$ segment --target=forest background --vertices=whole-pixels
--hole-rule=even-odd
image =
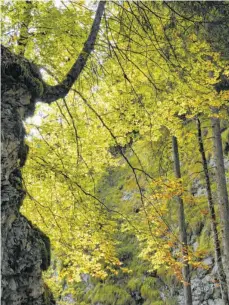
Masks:
[[[229,211],[225,169],[223,163],[228,166],[229,137],[228,122],[228,91],[229,87],[228,44],[228,28],[229,8],[227,2],[199,2],[107,1],[93,51],[87,59],[87,64],[66,96],[51,104],[37,103],[35,116],[25,120],[29,156],[23,169],[23,182],[27,196],[21,211],[50,238],[52,247],[52,265],[45,275],[45,280],[60,305],[75,302],[82,305],[102,303],[106,305],[149,304],[178,304],[170,288],[183,284],[185,304],[192,304],[191,278],[197,270],[207,268],[202,259],[214,255],[218,268],[218,280],[222,298],[227,305],[228,299],[229,267]],[[23,56],[37,65],[44,80],[53,86],[61,82],[73,64],[88,37],[99,3],[78,1],[4,1],[2,5],[3,21],[2,26],[3,44],[15,53]],[[166,292],[162,298],[159,285],[164,287]]]

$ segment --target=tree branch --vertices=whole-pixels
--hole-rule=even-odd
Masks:
[[[74,64],[67,74],[64,80],[59,84],[55,86],[51,86],[45,85],[45,89],[43,95],[38,99],[43,102],[50,103],[60,98],[64,98],[67,94],[76,80],[77,80],[80,74],[85,66],[88,59],[90,55],[94,48],[95,43],[100,26],[101,20],[103,14],[106,1],[100,1],[97,9],[92,27],[90,33],[86,42],[85,43],[83,48]]]

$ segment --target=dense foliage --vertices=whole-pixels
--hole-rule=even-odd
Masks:
[[[168,287],[173,283],[185,282],[182,273],[182,265],[187,259],[193,273],[196,268],[207,268],[201,261],[205,256],[214,255],[214,244],[211,238],[211,217],[208,207],[206,184],[198,141],[196,119],[200,119],[214,199],[217,202],[212,142],[211,117],[220,118],[225,160],[228,161],[228,96],[229,56],[226,42],[220,37],[228,35],[228,23],[229,7],[227,3],[197,2],[184,4],[183,2],[119,1],[107,3],[95,49],[80,77],[66,97],[57,101],[51,105],[37,104],[36,116],[25,121],[30,152],[23,174],[27,198],[22,210],[30,219],[50,237],[53,252],[52,267],[44,277],[62,304],[68,304],[72,299],[80,305],[94,304],[115,305],[142,304],[176,304],[176,299],[171,297]],[[4,44],[17,53],[21,54],[38,65],[45,80],[54,85],[63,78],[79,53],[90,29],[96,4],[86,1],[20,1],[10,2],[5,0],[2,7]],[[188,238],[187,258],[182,251],[179,229],[177,197],[183,198]],[[173,166],[172,137],[178,138],[182,178],[175,178]],[[166,293],[163,300],[159,290],[159,285],[164,285]],[[217,220],[219,211],[216,205]]]

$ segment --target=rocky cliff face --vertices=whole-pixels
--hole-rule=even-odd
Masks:
[[[34,109],[36,93],[36,90],[41,90],[39,80],[36,80],[37,75],[32,69],[29,63],[23,59],[11,54],[6,48],[2,47],[2,98],[1,121],[1,156],[2,170],[1,174],[2,184],[1,218],[2,224],[2,246],[1,250],[2,268],[2,305],[28,305],[51,304],[51,300],[50,293],[45,290],[41,277],[42,271],[48,268],[50,261],[50,245],[48,237],[43,234],[40,230],[34,227],[24,216],[20,214],[19,209],[23,201],[25,194],[22,183],[21,169],[25,162],[28,150],[24,142],[25,132],[23,121],[28,114]]]
[[[212,257],[209,257],[204,260],[204,262],[207,266],[208,264],[209,270],[198,270],[192,277],[192,289],[193,301],[193,305],[224,305],[224,303],[222,299],[221,298],[221,294],[218,279],[217,270]],[[179,292],[178,300],[178,304],[181,305],[183,304],[183,293],[182,288]]]
[[[135,274],[116,278],[114,277],[107,280],[101,284],[99,281],[92,280],[91,277],[85,274],[82,278],[83,285],[79,284],[80,289],[84,290],[84,294],[83,298],[85,304],[102,305],[111,305],[117,295],[118,301],[114,304],[129,305],[148,305],[152,304],[159,305],[184,305],[184,300],[183,289],[181,283],[172,278],[168,283],[166,279],[166,274],[162,275],[156,275],[142,274],[140,278]],[[210,256],[204,259],[203,262],[209,268],[205,270],[199,269],[192,272],[192,287],[193,305],[224,305],[221,295],[218,279],[217,270],[213,258]],[[69,304],[74,304],[74,300],[70,294],[62,298]]]

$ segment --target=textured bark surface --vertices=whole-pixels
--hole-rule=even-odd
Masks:
[[[223,258],[224,268],[226,275],[228,290],[229,293],[229,205],[227,188],[227,184],[225,172],[224,158],[223,154],[223,150],[220,127],[220,120],[216,117],[211,118],[212,124],[213,137],[214,151],[214,155],[216,167],[215,171],[217,184],[220,220],[222,236],[223,254]],[[214,112],[217,113],[217,109],[214,109]]]
[[[186,224],[185,217],[183,200],[181,196],[177,196],[177,201],[179,206],[178,211],[179,230],[180,240],[180,245],[183,257],[183,261],[182,262],[183,264],[182,271],[184,283],[183,285],[184,295],[184,304],[187,305],[191,305],[193,304],[192,299],[191,278],[190,273],[190,268],[189,266],[187,256],[188,258],[188,249],[187,251],[188,246],[187,239]],[[174,169],[175,177],[179,179],[181,178],[180,162],[179,158],[179,154],[177,138],[173,135],[172,140],[173,155],[174,163]]]
[[[197,124],[198,136],[199,150],[201,154],[202,162],[203,169],[205,177],[206,187],[208,201],[208,205],[211,219],[211,226],[213,237],[215,252],[215,260],[217,267],[218,274],[221,291],[221,295],[225,305],[229,304],[226,277],[223,266],[219,236],[217,226],[217,221],[215,211],[214,203],[212,194],[212,190],[210,180],[210,176],[209,174],[207,161],[205,151],[202,135],[201,124],[199,119],[197,118],[196,122]]]
[[[46,270],[50,263],[50,245],[48,237],[43,234],[40,230],[36,228],[19,212],[25,193],[22,186],[22,180],[20,168],[24,165],[27,155],[28,149],[24,142],[25,133],[23,121],[28,114],[32,114],[34,108],[36,95],[42,88],[38,73],[34,67],[23,59],[11,54],[6,48],[2,47],[2,82],[1,137],[1,156],[2,170],[1,174],[2,184],[1,218],[2,222],[2,246],[1,250],[2,268],[2,305],[27,305],[52,304],[50,292],[45,291],[41,276],[42,270]]]

